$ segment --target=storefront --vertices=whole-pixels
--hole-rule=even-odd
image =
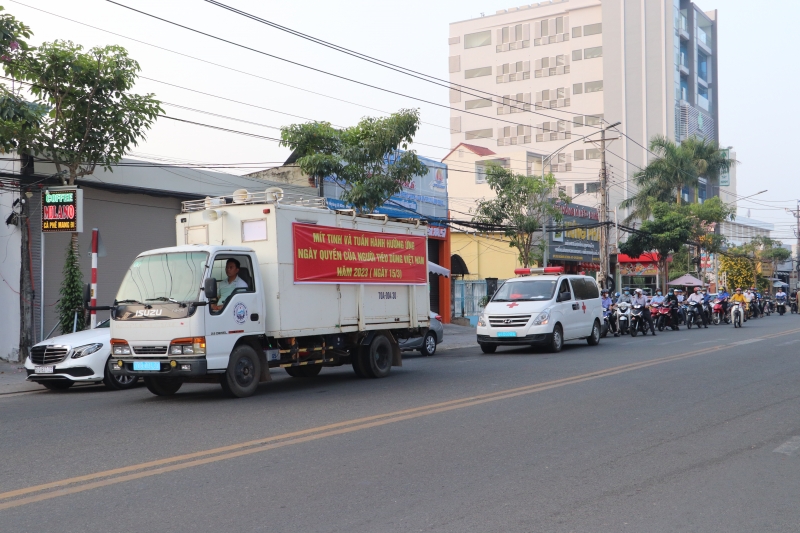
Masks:
[[[660,276],[658,270],[659,253],[647,253],[635,258],[622,254],[618,254],[617,259],[618,265],[617,272],[618,286],[622,289],[627,287],[632,290],[636,288],[642,288],[647,294],[654,294],[657,289],[660,285]],[[667,261],[671,261],[670,257]]]
[[[588,228],[583,226],[596,224],[599,219],[598,210],[584,205],[558,203],[557,207],[561,210],[563,217],[559,225],[564,227],[565,231],[548,233],[548,252],[546,262],[548,266],[563,266],[566,273],[576,273],[583,272],[588,275],[596,276],[600,263],[600,229],[596,227]]]

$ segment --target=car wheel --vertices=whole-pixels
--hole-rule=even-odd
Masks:
[[[497,349],[497,345],[489,344],[479,343],[482,353],[487,354],[491,354],[495,353]]]
[[[172,396],[180,389],[183,383],[180,379],[170,378],[145,377],[144,380],[145,385],[152,394],[159,396]]]
[[[256,390],[260,381],[261,369],[259,358],[254,349],[250,345],[242,344],[235,348],[231,354],[227,370],[220,378],[220,383],[225,393],[230,396],[241,398],[252,395]]]
[[[55,380],[51,381],[44,381],[40,383],[46,388],[53,391],[61,391],[69,389],[74,383],[73,381],[69,380]]]
[[[587,343],[591,346],[597,346],[600,342],[600,325],[598,320],[595,320],[591,333],[591,334],[587,339]]]
[[[307,365],[303,366],[288,367],[285,370],[289,376],[297,378],[308,378],[317,376],[320,372],[322,368],[322,365]]]
[[[106,388],[110,390],[125,390],[133,388],[138,383],[138,377],[126,375],[114,375],[113,373],[109,372],[108,365],[106,364],[103,381],[102,381]]]
[[[563,347],[563,331],[560,325],[557,324],[554,328],[553,332],[550,336],[548,347],[551,353],[556,353],[560,352]]]
[[[420,353],[424,356],[431,356],[435,355],[437,345],[436,344],[436,335],[432,332],[428,332],[425,336],[423,340],[422,345],[420,349]]]

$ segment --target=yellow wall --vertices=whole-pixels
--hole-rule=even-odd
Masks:
[[[451,254],[460,256],[464,261],[470,273],[465,279],[483,279],[489,277],[504,279],[515,277],[513,269],[522,267],[518,260],[518,254],[515,248],[509,247],[508,240],[500,234],[477,235],[451,231]]]

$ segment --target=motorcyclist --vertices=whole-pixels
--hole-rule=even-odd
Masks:
[[[622,295],[618,298],[617,303],[625,302],[630,304],[632,301],[632,297],[630,293],[630,289],[626,287],[623,291],[623,295]]]
[[[708,321],[705,310],[703,307],[704,299],[700,287],[694,287],[694,293],[688,297],[687,302],[691,304],[699,304],[699,313],[702,320],[703,326],[707,329],[708,325]]]
[[[737,287],[734,294],[730,299],[731,302],[736,302],[741,303],[744,309],[746,309],[747,301],[743,293],[742,294],[742,289]],[[744,316],[744,321],[748,320],[747,319],[747,314],[745,311]]]
[[[682,289],[678,288],[675,291],[677,302],[677,308],[676,310],[678,315],[681,322],[685,322],[685,317],[684,312],[683,305],[685,301],[685,296]]]
[[[661,290],[657,290],[656,295],[651,298],[650,301],[651,305],[660,305],[664,302],[665,298],[663,295]]]
[[[670,313],[674,327],[677,327],[679,320],[678,307],[679,305],[677,296],[674,289],[669,289],[668,294],[665,298],[664,303],[670,306]]]
[[[610,329],[613,333],[616,338],[619,334],[616,322],[616,313],[612,312],[615,305],[613,301],[609,296],[609,291],[604,289],[602,292],[601,303],[604,311],[608,311],[608,320]]]
[[[787,296],[782,287],[780,287],[776,293],[775,295],[775,299],[776,305],[786,304]]]
[[[723,317],[727,324],[728,321],[727,313],[728,311],[728,302],[730,295],[725,287],[722,287],[721,292],[716,296],[721,301],[722,311]]]
[[[641,305],[643,309],[642,316],[646,323],[649,325],[651,332],[654,336],[656,335],[654,326],[652,318],[650,311],[648,307],[648,299],[643,293],[642,289],[637,288],[635,292],[635,296],[632,300],[632,305]]]
[[[618,303],[620,297],[620,293],[615,291],[613,301],[614,304]]]

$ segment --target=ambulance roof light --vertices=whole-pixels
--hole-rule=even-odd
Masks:
[[[521,276],[530,275],[560,274],[564,273],[564,266],[557,266],[555,267],[524,268],[515,269],[514,273]]]

